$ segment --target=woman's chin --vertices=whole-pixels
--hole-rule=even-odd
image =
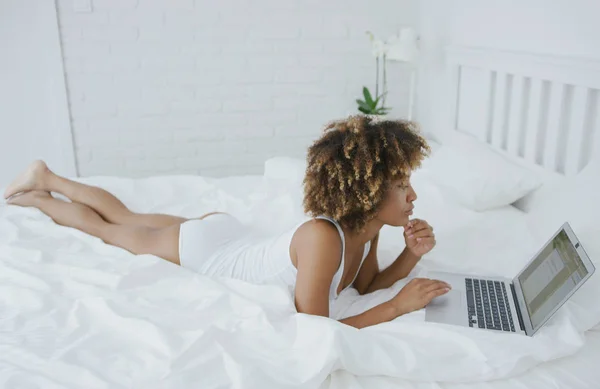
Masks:
[[[395,220],[396,221],[392,224],[391,225],[395,227],[403,227],[407,225],[410,220],[410,215],[412,215],[412,210],[410,214],[405,213],[402,216]]]

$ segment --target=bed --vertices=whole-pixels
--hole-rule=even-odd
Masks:
[[[600,309],[593,299],[600,293],[600,277],[594,277],[533,337],[501,334],[424,322],[424,311],[413,312],[390,322],[358,330],[333,320],[359,313],[394,296],[408,281],[400,280],[390,288],[362,296],[353,288],[346,289],[331,308],[331,319],[297,313],[288,291],[276,286],[254,285],[231,279],[205,277],[150,255],[136,256],[74,229],[58,226],[36,209],[0,205],[0,386],[7,388],[383,388],[598,388],[600,351]],[[588,62],[457,47],[447,50],[449,88],[448,125],[432,136],[433,162],[414,173],[413,183],[419,195],[415,216],[427,219],[435,228],[438,245],[413,271],[408,279],[439,269],[513,276],[544,241],[546,219],[533,217],[553,188],[585,174],[592,179],[599,170],[589,170],[596,154],[591,144],[597,139],[599,68]],[[133,179],[101,176],[75,179],[110,190],[134,211],[164,213],[192,217],[216,210],[227,211],[266,234],[286,229],[303,219],[300,186],[302,161],[285,158],[266,161],[265,174],[219,178],[191,176],[165,176]],[[511,204],[497,205],[509,198],[459,197],[440,177],[440,163],[445,168],[449,162],[438,156],[458,148],[476,138],[478,150],[489,149],[542,180]],[[402,229],[385,226],[380,236],[380,269],[388,265],[403,248]],[[600,247],[593,239],[599,231],[584,223],[589,212],[578,208],[575,229],[596,265],[600,257]],[[528,183],[507,175],[512,195]],[[565,133],[552,119],[575,129]],[[555,105],[568,113],[553,118]],[[535,106],[534,121],[522,121]],[[547,126],[542,138],[529,134]],[[507,110],[511,104],[528,109]],[[474,104],[485,111],[463,108]],[[476,179],[462,184],[479,185]],[[487,191],[488,184],[476,188]],[[555,84],[570,86],[554,89]]]

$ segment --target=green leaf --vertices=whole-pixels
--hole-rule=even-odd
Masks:
[[[390,110],[390,108],[385,107],[387,108],[379,107],[374,113],[374,114],[379,115],[383,115],[387,114]]]
[[[361,107],[367,110],[371,110],[373,108],[368,105],[368,104],[361,100],[357,99],[356,102],[358,103],[359,107]]]
[[[367,87],[363,87],[363,96],[365,97],[365,101],[371,106],[375,106],[373,104],[373,100],[372,96]]]
[[[371,111],[369,110],[367,110],[361,107],[359,107],[358,110],[363,113],[367,114],[371,114]]]

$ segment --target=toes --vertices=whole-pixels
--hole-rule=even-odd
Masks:
[[[37,200],[42,197],[46,197],[51,195],[47,192],[34,190],[35,191],[28,191],[20,192],[11,196],[7,201],[7,204],[23,206],[31,206],[35,204]]]
[[[7,190],[6,190],[4,194],[4,198],[7,199],[18,194],[23,191],[18,188],[13,187],[15,186],[9,186]]]
[[[7,199],[14,195],[13,191],[12,185],[9,185],[6,189],[4,193],[4,198]]]
[[[9,204],[16,204],[20,199],[20,197],[26,192],[23,192],[15,194],[7,198],[6,203]]]

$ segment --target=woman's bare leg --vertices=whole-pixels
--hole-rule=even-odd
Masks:
[[[11,183],[4,194],[5,199],[17,193],[32,190],[39,190],[60,193],[72,201],[86,205],[98,213],[104,220],[113,224],[144,226],[158,228],[181,224],[189,219],[176,216],[163,214],[139,214],[131,211],[117,198],[106,190],[67,179],[52,172],[43,161],[37,160],[30,165],[27,170]],[[218,212],[214,212],[201,217],[205,217]]]
[[[49,192],[38,190],[32,190],[10,198],[7,203],[27,207],[35,207],[50,217],[59,225],[75,228],[86,233],[99,238],[108,244],[122,248],[136,255],[149,254],[165,259],[178,265],[180,264],[178,248],[179,234],[179,224],[161,228],[131,225],[118,225],[109,223],[102,219],[99,214],[86,205],[75,202],[71,203],[53,198]]]

